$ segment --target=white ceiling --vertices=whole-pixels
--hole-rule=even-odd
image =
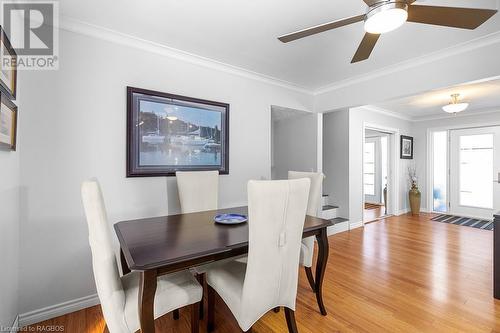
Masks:
[[[462,113],[463,115],[476,114],[495,111],[500,113],[500,79],[486,80],[485,81],[451,87],[428,92],[414,96],[406,97],[374,105],[376,107],[416,120],[429,118],[442,115],[447,115],[442,109],[443,106],[449,103],[451,99],[450,95],[456,93],[460,93],[460,100],[467,102],[470,104],[468,109]]]
[[[84,0],[65,0],[60,2],[61,15],[66,19],[72,19],[103,27],[225,63],[279,79],[312,90],[346,79],[359,76],[384,67],[451,47],[495,32],[500,31],[500,14],[496,15],[481,27],[473,31],[409,23],[397,30],[381,37],[370,59],[357,64],[349,64],[364,34],[363,24],[359,23],[286,44],[277,41],[278,36],[304,28],[345,17],[364,13],[367,7],[362,0],[202,0]],[[484,8],[498,8],[497,0],[424,0],[425,4],[449,5]]]

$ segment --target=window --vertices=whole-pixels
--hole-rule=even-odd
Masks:
[[[448,133],[445,131],[433,133],[433,209],[437,212],[447,212],[447,183],[448,165],[447,161],[448,157]]]
[[[365,153],[364,160],[364,189],[365,195],[375,195],[375,171],[376,173],[375,166],[375,142],[366,142],[364,152]]]

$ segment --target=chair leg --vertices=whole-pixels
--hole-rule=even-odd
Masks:
[[[205,290],[205,273],[201,273],[203,274],[196,275],[196,277],[198,281],[202,287],[203,290]],[[201,302],[199,309],[199,318],[202,320],[204,317],[204,307],[203,296]]]
[[[311,288],[313,292],[316,292],[316,288],[311,267],[304,267],[305,269],[306,275]]]
[[[215,291],[211,286],[207,284],[207,297],[208,297],[207,301],[208,305],[207,324],[207,332],[211,332],[214,330],[215,326],[214,319],[215,321],[215,308],[214,310],[215,304]]]
[[[199,333],[199,311],[200,303],[198,302],[191,305],[191,332],[194,333]]]
[[[285,308],[285,315],[287,323],[289,333],[298,333],[298,330],[296,324],[294,313],[294,311],[286,307]]]
[[[179,313],[179,309],[175,309],[174,311],[173,309],[173,318],[174,320],[178,320],[180,316]]]
[[[280,307],[276,307],[272,310],[276,313],[279,313],[280,311]]]

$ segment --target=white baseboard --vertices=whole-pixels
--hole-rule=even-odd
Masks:
[[[396,216],[399,216],[407,214],[410,210],[407,208],[405,209],[403,209],[396,212]]]
[[[17,333],[19,330],[19,314],[15,319],[11,327],[10,328],[10,332],[8,333]]]
[[[350,230],[349,229],[349,223],[347,220],[346,222],[338,223],[330,227],[328,227],[327,234],[329,236],[342,232]]]
[[[353,222],[351,223],[350,221],[349,226],[349,230],[351,230],[362,227],[364,226],[363,221],[359,221],[357,222]]]
[[[50,306],[25,313],[19,315],[19,327],[24,327],[24,326],[33,324],[70,313],[100,304],[97,294],[95,294],[73,300]]]

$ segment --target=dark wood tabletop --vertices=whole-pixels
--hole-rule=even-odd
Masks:
[[[195,259],[231,251],[248,246],[248,223],[231,226],[214,223],[213,219],[217,214],[226,213],[235,213],[247,215],[247,207],[236,207],[227,209],[149,218],[120,222],[114,225],[115,230],[120,243],[122,253],[130,270],[137,270],[141,271],[168,266]],[[331,221],[309,216],[306,216],[304,227],[304,236],[314,235],[315,231],[332,225]]]
[[[120,251],[122,270],[125,275],[132,270],[140,272],[139,293],[139,316],[142,333],[151,333],[155,332],[154,319],[154,299],[157,286],[157,277],[166,274],[211,262],[241,255],[248,253],[248,223],[236,225],[222,225],[214,223],[214,218],[217,214],[226,213],[237,213],[247,215],[247,206],[234,208],[150,218],[120,222],[114,225],[115,230],[120,243]],[[315,293],[318,305],[322,314],[327,315],[322,296],[322,286],[328,258],[329,248],[327,234],[327,228],[332,225],[331,221],[309,216],[305,217],[303,237],[314,236],[318,242],[318,250],[315,279],[309,269],[308,278]]]

